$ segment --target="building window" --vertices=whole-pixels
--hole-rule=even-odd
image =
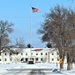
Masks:
[[[7,61],[6,57],[5,60],[6,61]]]
[[[33,55],[33,53],[30,54]]]
[[[1,58],[0,60],[1,62]]]
[[[0,55],[1,57],[1,52]]]
[[[57,52],[57,55],[59,55],[59,52]]]
[[[20,54],[23,55],[23,53]]]
[[[38,58],[36,58],[36,61],[38,61]]]
[[[12,53],[9,54],[12,55]]]
[[[10,58],[10,61],[12,61],[12,58]]]
[[[25,58],[26,63],[28,60],[28,58]]]
[[[41,58],[41,61],[43,61],[43,58]]]
[[[4,54],[7,55],[7,53]]]
[[[53,61],[54,61],[53,57],[52,60]]]
[[[59,61],[58,57],[57,60],[58,61]]]
[[[38,53],[35,54],[38,55]]]
[[[28,55],[27,52],[26,55]]]
[[[15,54],[18,55],[18,52]]]
[[[43,55],[43,53],[40,54]]]
[[[54,55],[54,53],[51,54]]]
[[[44,54],[47,55],[47,53]]]
[[[21,58],[21,62],[25,61],[24,60],[24,58]]]

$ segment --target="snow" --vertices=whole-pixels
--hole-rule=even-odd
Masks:
[[[73,64],[73,69],[69,71],[67,71],[67,64],[64,64],[64,69],[60,71],[59,66],[59,64],[54,64],[46,63],[42,63],[30,64],[24,63],[21,63],[17,64],[0,64],[0,75],[28,75],[28,72],[29,74],[32,70],[36,70],[37,72],[38,69],[43,72],[45,72],[46,75],[75,75],[75,64]],[[56,70],[55,72],[53,71]]]

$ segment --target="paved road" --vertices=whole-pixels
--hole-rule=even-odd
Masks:
[[[45,72],[44,72],[41,70],[16,70],[12,71],[14,70],[10,71],[5,70],[5,71],[0,72],[0,75],[46,75]]]
[[[66,74],[53,73],[49,71],[43,70],[34,70],[36,69],[32,70],[19,70],[9,71],[1,69],[0,70],[0,75],[68,75]]]
[[[27,75],[32,71],[30,70],[21,70],[15,71],[17,70],[12,71],[2,70],[0,68],[0,75]]]
[[[41,70],[31,70],[31,72],[27,75],[46,75],[45,72],[44,72]]]

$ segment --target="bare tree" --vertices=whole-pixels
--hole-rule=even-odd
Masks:
[[[17,39],[19,38],[17,38],[15,42],[12,44],[11,43],[12,48],[15,48],[14,54],[15,52],[16,54],[22,52],[23,49],[26,48],[24,39],[22,38]],[[14,50],[12,49],[11,49],[12,51]]]
[[[43,42],[47,42],[52,41],[54,43],[56,48],[58,48],[60,54],[59,55],[61,59],[62,57],[64,62],[64,56],[66,55],[68,60],[70,61],[67,61],[68,65],[67,69],[70,70],[71,68],[70,64],[73,63],[69,60],[72,58],[70,58],[73,47],[74,48],[75,42],[74,44],[75,38],[75,11],[74,11],[71,9],[67,9],[63,7],[60,7],[58,4],[55,8],[50,10],[50,13],[46,14],[45,17],[45,21],[41,24],[41,28],[37,31],[41,34],[42,34],[42,40]],[[73,51],[75,52],[74,50]]]
[[[10,48],[17,48],[19,52],[21,50],[23,49],[21,48],[25,48],[25,46],[23,38],[17,39],[16,38],[16,42],[12,44],[11,43],[12,40],[9,38],[9,33],[10,35],[13,31],[13,27],[12,29],[13,23],[8,23],[8,21],[5,21],[5,22],[1,20],[0,23],[0,52],[3,52],[8,51],[14,53],[18,53],[16,52],[12,49]]]
[[[8,23],[8,21],[5,21],[5,22],[1,20],[0,23],[0,52],[2,52],[5,48],[9,48],[10,39],[9,38],[9,34],[13,32],[13,29],[10,27],[14,24],[11,23]]]
[[[19,48],[25,48],[25,42],[23,38],[19,38],[19,40],[17,37],[15,44],[14,42],[14,47]]]

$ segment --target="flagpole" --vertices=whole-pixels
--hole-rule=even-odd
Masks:
[[[31,10],[30,15],[30,44],[32,47],[32,15],[31,4],[30,6],[30,12]]]
[[[30,43],[32,47],[32,12],[40,12],[40,10],[36,8],[32,7],[31,6],[30,4],[30,11],[31,9],[30,18]]]

